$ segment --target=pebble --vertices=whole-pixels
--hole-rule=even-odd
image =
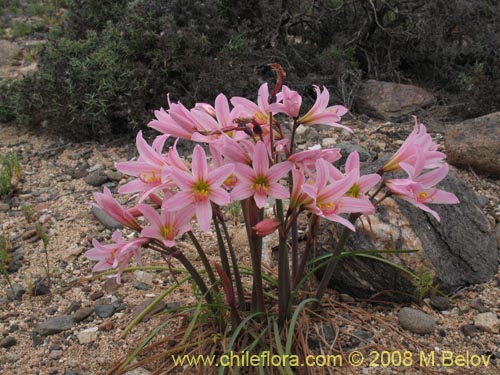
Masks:
[[[330,138],[323,138],[322,143],[322,147],[325,148],[329,148],[334,147],[337,143],[338,139],[336,138],[328,137]]]
[[[74,260],[83,252],[84,248],[80,246],[77,246],[73,245],[65,250],[63,254],[62,259],[67,262],[70,262]]]
[[[493,333],[499,333],[500,329],[500,321],[497,317],[495,313],[489,312],[484,312],[486,313],[481,313],[477,315],[474,319],[474,325],[479,329],[486,332]]]
[[[76,312],[81,307],[81,303],[78,301],[71,301],[71,302],[68,308],[67,313],[68,314],[70,314]]]
[[[149,290],[150,288],[151,287],[143,282],[138,281],[134,281],[132,285],[135,289],[140,290]]]
[[[21,237],[23,240],[27,240],[33,237],[37,236],[37,232],[36,229],[29,229],[23,233]]]
[[[96,315],[102,318],[107,318],[113,316],[115,309],[113,305],[109,304],[99,304],[94,307],[94,311]]]
[[[479,329],[473,324],[465,324],[460,329],[465,337],[473,337],[479,335]]]
[[[405,329],[414,333],[421,334],[429,334],[435,331],[436,326],[435,319],[427,314],[415,309],[404,307],[399,311],[398,316],[400,323],[401,327]]]
[[[17,344],[17,340],[14,337],[8,336],[6,337],[0,341],[0,347],[5,348],[9,348]]]
[[[93,342],[97,339],[97,333],[98,327],[91,327],[93,328],[86,329],[77,333],[76,335],[80,344],[87,344]]]
[[[42,336],[46,336],[56,334],[70,329],[75,325],[73,320],[70,316],[64,315],[62,316],[55,317],[47,320],[38,325],[35,329],[35,331]]]
[[[63,353],[61,350],[54,350],[49,353],[49,357],[54,360],[57,360],[61,358]]]
[[[431,304],[435,309],[440,311],[447,310],[450,308],[450,304],[449,300],[446,296],[434,295],[433,295],[430,300]]]
[[[340,296],[340,301],[344,303],[355,303],[355,299],[351,296],[347,294],[341,293]]]
[[[10,210],[10,205],[6,203],[0,203],[0,212],[5,212]]]
[[[32,332],[31,335],[32,342],[34,347],[37,347],[43,344],[44,340],[43,339],[40,335],[35,332]]]
[[[111,217],[103,210],[99,207],[94,205],[93,207],[92,205],[91,211],[99,222],[106,228],[112,230],[119,228],[122,226],[119,222],[115,220]]]
[[[82,308],[77,310],[72,316],[73,320],[77,323],[81,322],[82,321],[88,317],[94,312],[94,308],[90,307],[85,307],[87,308]]]
[[[106,170],[104,173],[105,173],[109,180],[114,181],[118,181],[122,180],[124,176],[121,172],[115,171]]]
[[[484,304],[484,303],[480,297],[478,297],[471,301],[470,306],[474,309],[481,313],[485,313],[489,311],[489,310]]]
[[[85,182],[89,185],[96,187],[98,187],[102,185],[109,180],[108,179],[108,178],[104,172],[100,170],[95,170],[87,175],[84,179]]]
[[[150,285],[153,284],[153,275],[150,273],[139,270],[138,270],[134,272],[137,281],[145,283]]]
[[[98,290],[89,295],[89,300],[90,298],[93,302],[94,301],[104,296],[104,295],[103,291],[99,290]]]
[[[22,297],[26,292],[26,290],[22,285],[18,284],[14,284],[13,283],[12,288],[8,288],[7,292],[7,296],[10,300],[21,299]]]
[[[47,285],[42,279],[38,279],[35,283],[31,291],[31,294],[34,296],[39,296],[46,295],[50,293],[50,289]]]

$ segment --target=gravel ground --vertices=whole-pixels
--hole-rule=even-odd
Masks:
[[[156,296],[174,281],[168,271],[150,271],[126,274],[123,285],[118,288],[112,279],[101,278],[90,281],[82,279],[91,274],[92,263],[81,254],[91,246],[91,238],[107,241],[113,233],[96,220],[89,207],[93,192],[102,189],[88,184],[88,173],[103,174],[118,181],[107,181],[106,185],[112,188],[126,181],[113,173],[113,162],[127,160],[135,154],[133,141],[120,140],[104,145],[95,143],[73,144],[35,134],[9,126],[1,125],[0,153],[16,152],[22,165],[22,174],[16,194],[0,201],[0,223],[3,235],[8,238],[19,269],[9,275],[19,294],[25,291],[19,300],[10,300],[7,295],[9,287],[3,278],[0,282],[0,374],[78,374],[83,375],[104,374],[121,358],[132,350],[163,317],[155,317],[133,329],[124,339],[118,337],[130,321],[135,307]],[[318,373],[362,374],[366,373],[393,374],[445,373],[454,374],[500,374],[500,335],[477,330],[473,324],[476,315],[486,312],[500,314],[500,274],[491,282],[462,289],[451,298],[451,306],[444,311],[436,311],[426,299],[419,308],[435,319],[437,327],[433,334],[417,335],[400,328],[397,315],[402,305],[376,306],[331,292],[331,311],[338,312],[338,322],[333,330],[339,329],[338,343],[347,350],[359,349],[366,357],[361,367],[344,366],[334,369],[318,368]],[[403,125],[376,121],[363,117],[345,122],[355,130],[355,136],[325,128],[308,129],[298,135],[299,149],[317,143],[332,146],[340,142],[356,143],[379,155],[393,152],[412,129],[411,121]],[[478,195],[492,227],[498,226],[500,221],[500,181],[477,175],[471,171],[462,171],[457,174],[470,183]],[[457,354],[491,355],[490,365],[469,368],[460,366],[444,367],[418,366],[419,351],[426,355],[435,350],[437,363],[441,353],[447,350]],[[60,333],[44,336],[33,334],[47,319],[79,313],[84,319]],[[412,351],[413,367],[384,366],[371,351],[384,349],[391,351]],[[47,229],[51,284],[49,293],[44,295],[43,284],[47,287],[45,255],[42,243],[36,234],[35,222]],[[189,286],[182,286],[165,302],[172,303],[193,303]],[[173,321],[157,339],[165,337],[187,323],[184,318]],[[207,246],[210,257],[215,259],[216,251],[213,236],[205,235],[202,239]],[[146,254],[144,264],[162,264],[162,260],[154,254]],[[238,254],[243,264],[249,260],[244,250]],[[193,251],[190,244],[182,242],[181,247],[188,253]],[[444,134],[434,130],[435,139],[441,142]],[[231,230],[237,238],[240,229],[233,226]]]

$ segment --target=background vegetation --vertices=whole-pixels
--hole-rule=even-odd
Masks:
[[[271,75],[267,63],[279,62],[288,73],[288,85],[311,94],[311,84],[323,84],[333,90],[336,100],[351,106],[360,80],[368,78],[418,84],[436,90],[445,104],[452,104],[457,115],[471,117],[500,109],[500,62],[500,6],[497,0],[438,0],[434,1],[368,0],[280,0],[261,0],[252,2],[236,0],[69,0],[61,25],[52,28],[46,43],[40,53],[38,72],[20,81],[4,82],[0,88],[0,121],[17,121],[80,140],[129,131],[145,124],[151,119],[153,110],[166,105],[166,94],[189,105],[197,101],[210,101],[221,91],[229,95],[247,95],[253,97],[261,81]]]

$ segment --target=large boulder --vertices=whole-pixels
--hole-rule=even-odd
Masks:
[[[447,153],[447,160],[452,164],[459,167],[467,168],[472,167],[474,170],[499,177],[500,175],[500,112],[496,112],[491,114],[468,120],[456,125],[449,125],[446,130],[445,137],[445,145]]]
[[[436,205],[432,207],[441,217],[441,222],[437,222],[432,216],[402,200],[388,198],[377,208],[377,214],[370,217],[370,225],[365,221],[364,226],[357,223],[357,231],[350,236],[347,246],[348,250],[382,250],[414,249],[419,251],[412,253],[379,255],[407,269],[421,278],[421,285],[406,273],[382,261],[355,256],[345,258],[340,261],[330,283],[331,287],[356,297],[405,301],[414,298],[428,286],[424,281],[427,279],[444,292],[449,292],[464,285],[486,282],[496,275],[498,268],[498,253],[495,236],[488,221],[480,209],[475,195],[468,185],[456,177],[451,173],[439,186],[443,189],[455,193],[461,202],[457,205]],[[319,254],[332,250],[336,243],[335,239],[343,228],[323,219],[318,242]]]
[[[397,120],[404,116],[433,104],[436,101],[435,96],[421,88],[411,85],[407,85],[389,82],[384,82],[373,80],[368,80],[362,84],[357,94],[355,101],[356,109],[360,112],[370,116],[384,120]]]

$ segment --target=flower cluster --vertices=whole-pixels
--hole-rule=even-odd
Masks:
[[[239,200],[245,209],[245,220],[251,236],[263,236],[279,230],[281,240],[285,242],[293,221],[305,210],[315,217],[335,221],[354,231],[355,227],[345,214],[367,215],[375,213],[375,206],[368,193],[374,186],[382,182],[391,192],[438,217],[426,204],[431,203],[458,203],[456,196],[433,187],[446,176],[448,169],[440,152],[423,125],[416,123],[415,129],[400,149],[378,174],[362,175],[358,152],[349,154],[345,165],[341,170],[332,164],[341,158],[340,150],[335,148],[323,149],[318,145],[296,153],[293,142],[297,127],[322,124],[351,131],[348,127],[338,124],[347,109],[341,105],[329,106],[329,91],[315,86],[317,100],[309,110],[304,111],[300,94],[284,85],[270,93],[266,82],[260,87],[256,103],[240,96],[229,99],[223,94],[218,95],[214,104],[199,103],[189,110],[183,104],[168,102],[168,108],[155,111],[155,118],[148,126],[162,133],[149,145],[139,131],[135,143],[139,154],[137,160],[115,164],[117,169],[132,178],[118,190],[120,194],[137,194],[137,205],[129,208],[119,203],[107,189],[95,195],[96,203],[118,222],[137,233],[137,237],[127,241],[122,239],[117,231],[113,236],[113,244],[103,245],[94,239],[94,248],[86,253],[89,258],[98,261],[94,271],[116,268],[119,276],[132,256],[140,257],[140,247],[148,247],[169,254],[175,253],[176,240],[180,235],[191,231],[196,221],[202,231],[211,231],[214,217],[221,207]],[[176,148],[178,139],[196,142],[190,163],[182,160]],[[275,216],[262,219],[262,210],[265,206],[288,200],[287,207],[280,214],[278,204],[274,208]],[[381,181],[381,174],[402,169],[408,173],[409,178]],[[165,143],[171,140],[173,144],[165,151]],[[206,149],[210,150],[211,158],[207,157]]]

